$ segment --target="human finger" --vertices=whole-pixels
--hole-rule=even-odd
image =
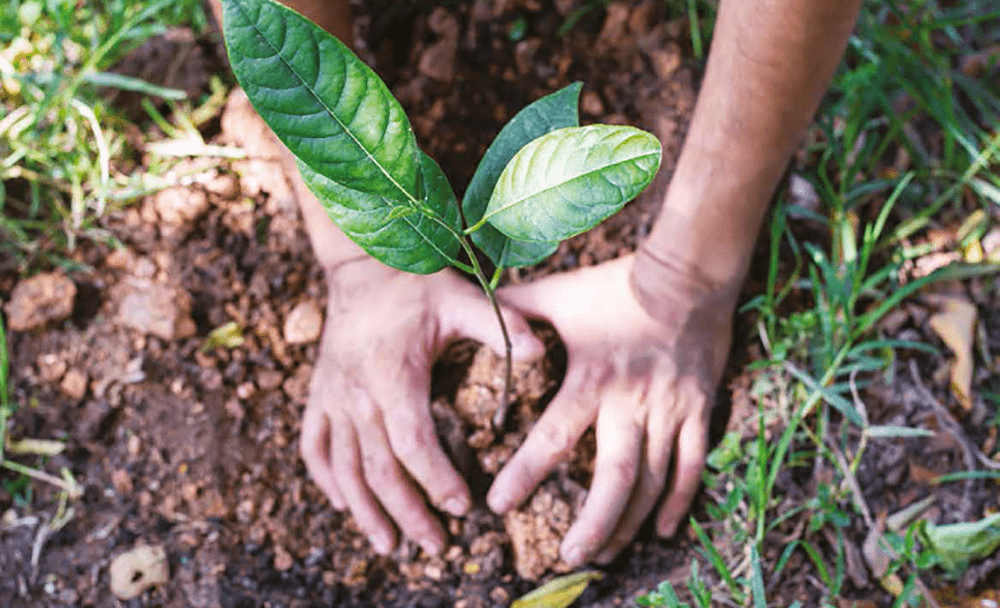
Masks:
[[[596,425],[597,451],[593,479],[585,502],[575,522],[567,533],[561,545],[561,554],[571,568],[582,564],[596,551],[603,546],[614,531],[627,505],[638,476],[645,422],[645,413],[639,409],[635,393],[619,385],[613,390],[606,391],[601,397],[602,403]]]
[[[556,465],[567,457],[591,422],[594,409],[591,399],[580,391],[582,374],[572,365],[559,392],[530,431],[522,445],[498,474],[487,494],[487,504],[494,512],[502,514],[524,501]]]
[[[506,349],[502,331],[491,303],[478,292],[464,290],[449,295],[453,300],[444,307],[447,312],[441,326],[447,335],[460,335],[480,341],[498,354],[504,354]],[[513,359],[529,359],[539,357],[545,353],[544,344],[535,336],[523,315],[513,307],[503,304],[498,305],[511,342]]]
[[[403,469],[392,450],[387,435],[383,416],[366,392],[358,390],[352,396],[358,416],[354,421],[362,456],[361,464],[365,480],[385,510],[396,523],[404,535],[416,541],[429,554],[438,554],[444,545],[444,532],[439,521],[429,510],[422,495],[414,486],[413,482]]]
[[[686,513],[699,487],[701,475],[704,466],[707,447],[707,426],[700,416],[691,416],[683,424],[677,438],[674,476],[670,488],[658,512],[656,522],[656,532],[663,537],[671,537],[675,533],[680,522]],[[697,411],[703,411],[702,407]]]
[[[338,510],[346,509],[346,503],[337,483],[333,470],[331,454],[336,452],[333,442],[333,437],[328,418],[316,402],[312,402],[313,397],[310,397],[310,403],[306,408],[303,415],[300,442],[300,452],[308,472],[313,480],[330,501],[333,507]]]
[[[626,511],[613,534],[601,551],[594,559],[596,563],[607,564],[632,540],[662,495],[666,480],[674,437],[676,433],[675,422],[669,414],[674,408],[661,406],[668,405],[661,403],[652,405],[647,421],[645,433],[644,455],[638,480],[630,498]]]
[[[385,429],[393,452],[398,460],[417,484],[425,491],[432,504],[455,516],[463,516],[471,505],[470,493],[466,484],[442,448],[436,434],[428,403],[429,381],[426,370],[412,369],[380,392],[379,397],[383,404],[392,404],[391,415],[385,416]]]
[[[330,422],[333,436],[332,444],[337,446],[336,457],[332,459],[333,469],[338,485],[355,522],[368,539],[373,549],[378,553],[385,555],[392,551],[396,543],[396,535],[395,528],[369,487],[364,475],[358,438],[350,421],[341,415],[335,415]]]

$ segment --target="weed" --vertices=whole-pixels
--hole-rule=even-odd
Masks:
[[[880,375],[891,381],[899,350],[935,350],[926,344],[879,338],[878,322],[904,299],[932,281],[997,273],[997,265],[983,262],[978,241],[990,226],[990,207],[1000,202],[1000,132],[1000,87],[995,80],[977,80],[962,70],[963,57],[1000,42],[1000,12],[992,2],[973,2],[955,5],[928,0],[867,2],[847,52],[811,132],[798,170],[814,187],[821,204],[818,210],[797,207],[780,193],[769,223],[770,251],[765,290],[741,309],[756,314],[757,332],[768,358],[751,365],[757,371],[753,391],[758,407],[749,438],[731,431],[709,455],[705,478],[708,522],[691,524],[711,571],[702,574],[701,584],[722,602],[761,605],[765,591],[774,588],[797,553],[823,588],[824,606],[845,591],[845,533],[859,517],[870,531],[877,526],[855,476],[870,443],[878,439],[927,435],[926,429],[872,425],[860,394],[867,381]],[[917,524],[884,533],[894,555],[882,581],[908,568],[909,574],[893,589],[899,606],[926,593],[920,573],[942,562]],[[913,245],[912,239],[947,213],[948,221],[965,216],[956,245],[969,263],[949,265],[917,279],[905,280],[908,261],[927,252]],[[785,503],[777,492],[780,478],[803,478],[808,495]],[[800,239],[793,216],[822,227],[825,239]],[[778,532],[783,539],[776,563],[761,562],[759,551]],[[639,605],[685,606],[661,588]],[[983,521],[958,530],[995,540],[994,521]],[[993,470],[954,473],[954,479],[995,478]]]
[[[115,168],[112,159],[126,156],[127,148],[120,118],[107,106],[101,93],[108,89],[129,90],[170,100],[182,99],[185,93],[106,71],[132,49],[172,24],[191,23],[204,28],[207,20],[200,0],[157,0],[135,3],[118,0],[98,3],[42,2],[35,0],[15,0],[0,7],[0,37],[4,49],[0,54],[0,253],[11,257],[22,272],[42,261],[48,249],[72,249],[80,237],[97,238],[105,236],[93,223],[111,206],[122,203],[120,191],[130,184],[130,178]]]

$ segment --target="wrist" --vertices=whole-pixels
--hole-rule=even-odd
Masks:
[[[635,255],[630,274],[630,285],[633,295],[639,304],[649,316],[664,324],[673,325],[695,316],[704,316],[706,320],[730,322],[743,281],[742,273],[722,280],[712,277],[696,264],[687,261],[681,257],[652,249],[648,242],[640,246]]]

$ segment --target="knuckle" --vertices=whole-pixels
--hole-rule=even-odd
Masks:
[[[628,483],[635,479],[638,471],[637,463],[633,460],[627,459],[620,459],[611,463],[611,470],[616,477],[623,483]]]
[[[537,428],[539,443],[548,451],[554,454],[563,455],[571,452],[574,446],[574,442],[572,438],[564,427],[554,424],[540,424]]]

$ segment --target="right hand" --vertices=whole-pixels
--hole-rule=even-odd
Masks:
[[[426,503],[457,516],[465,515],[471,504],[469,489],[439,444],[429,407],[430,369],[445,345],[459,335],[479,340],[500,354],[504,352],[503,338],[494,312],[483,292],[450,270],[424,276],[407,274],[365,257],[338,264],[326,273],[329,290],[327,317],[302,423],[301,452],[309,473],[337,510],[348,509],[377,552],[387,554],[397,545],[396,525],[405,536],[416,541],[428,554],[440,553],[445,541],[445,529]],[[537,357],[545,350],[522,317],[508,308],[502,308],[516,358]]]

